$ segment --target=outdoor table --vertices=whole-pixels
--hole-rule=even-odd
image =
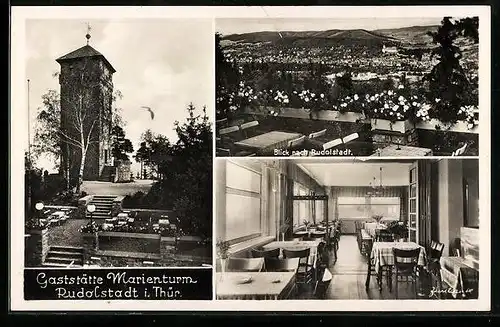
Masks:
[[[256,136],[234,143],[236,145],[254,149],[260,151],[268,149],[286,149],[287,145],[290,140],[297,139],[303,135],[299,133],[294,133],[278,131],[272,131],[267,133]]]
[[[410,146],[402,145],[391,144],[386,147],[379,149],[373,154],[371,156],[389,157],[404,156],[415,157],[432,156],[432,150],[428,148]]]
[[[459,297],[464,298],[469,297],[473,297],[472,294],[477,294],[478,288],[479,271],[471,267],[471,263],[461,257],[441,257],[440,261],[441,271],[441,276],[443,281],[449,288],[438,291],[442,293],[450,294],[455,298]]]
[[[295,272],[226,272],[222,273],[220,272],[216,274],[216,295],[218,300],[273,300],[284,299],[295,286]],[[241,284],[240,281],[247,278],[251,278],[250,282]]]
[[[129,223],[134,223],[135,219],[133,218],[128,218],[127,221]]]
[[[394,264],[394,257],[392,249],[395,248],[406,250],[411,250],[419,248],[421,249],[420,252],[417,265],[420,266],[425,266],[427,261],[425,248],[418,244],[414,242],[374,242],[372,247],[372,251],[370,255],[369,265],[373,264],[375,271],[377,275],[377,280],[380,290],[382,286],[382,275],[383,267],[390,267],[390,271],[392,272],[392,267]],[[388,274],[388,281],[389,289],[392,290],[392,274]],[[368,272],[367,277],[366,284],[369,284],[370,275]]]

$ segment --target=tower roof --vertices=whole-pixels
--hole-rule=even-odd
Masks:
[[[65,55],[55,60],[59,63],[76,59],[87,57],[100,57],[105,63],[111,71],[112,73],[116,72],[116,71],[106,58],[99,52],[89,45],[86,45]]]

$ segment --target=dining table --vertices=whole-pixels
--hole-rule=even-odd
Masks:
[[[271,149],[286,149],[289,141],[296,139],[302,136],[302,134],[298,133],[279,131],[272,131],[243,140],[234,143],[235,145],[259,151],[263,151]]]
[[[405,250],[411,250],[420,248],[419,258],[418,256],[417,266],[424,267],[427,262],[427,258],[426,251],[424,247],[414,242],[373,242],[372,249],[370,256],[368,271],[369,272],[372,264],[376,273],[379,289],[382,289],[382,273],[385,267],[391,272],[387,276],[387,281],[390,291],[392,288],[392,268],[394,265],[395,260],[393,252],[393,248]],[[366,285],[369,285],[370,277],[370,273],[367,273]]]
[[[376,230],[383,230],[387,229],[387,225],[383,223],[372,222],[368,222],[364,224],[364,229],[371,237],[375,237],[376,233]]]
[[[218,300],[275,300],[286,299],[295,287],[295,272],[218,272],[216,275],[216,296]]]

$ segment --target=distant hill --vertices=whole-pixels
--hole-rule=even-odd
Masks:
[[[226,35],[222,37],[223,40],[241,43],[253,43],[266,42],[302,46],[313,46],[322,44],[326,45],[345,44],[356,44],[379,45],[383,44],[390,45],[410,45],[414,44],[427,45],[432,42],[432,38],[426,33],[437,30],[438,26],[418,26],[393,29],[382,29],[373,31],[369,31],[364,29],[342,30],[310,31],[268,31]]]
[[[400,42],[392,37],[374,32],[361,29],[353,30],[338,30],[316,31],[283,31],[281,32],[269,31],[227,35],[222,37],[223,40],[244,43],[251,43],[268,42],[280,44],[297,45],[311,45],[325,43],[329,44],[344,43],[370,43],[391,44]]]
[[[407,27],[392,29],[381,29],[374,31],[379,34],[380,34],[397,39],[403,42],[413,44],[418,44],[427,45],[432,43],[432,37],[427,34],[430,32],[435,32],[440,27],[437,25],[433,25],[429,26],[417,26]]]

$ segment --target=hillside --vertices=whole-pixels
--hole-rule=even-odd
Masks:
[[[240,34],[235,34],[223,36],[222,40],[244,43],[248,43],[269,42],[273,43],[305,46],[309,45],[313,46],[320,43],[325,42],[333,45],[337,43],[371,43],[385,43],[389,44],[398,43],[398,40],[390,36],[381,34],[374,32],[361,29],[353,30],[338,30],[316,31],[283,31],[279,32],[269,31]]]
[[[431,26],[419,26],[407,27],[392,29],[380,29],[375,31],[376,33],[397,39],[403,42],[413,44],[418,44],[427,45],[432,43],[432,37],[428,36],[428,32],[434,32],[438,30],[439,25],[433,25]]]

